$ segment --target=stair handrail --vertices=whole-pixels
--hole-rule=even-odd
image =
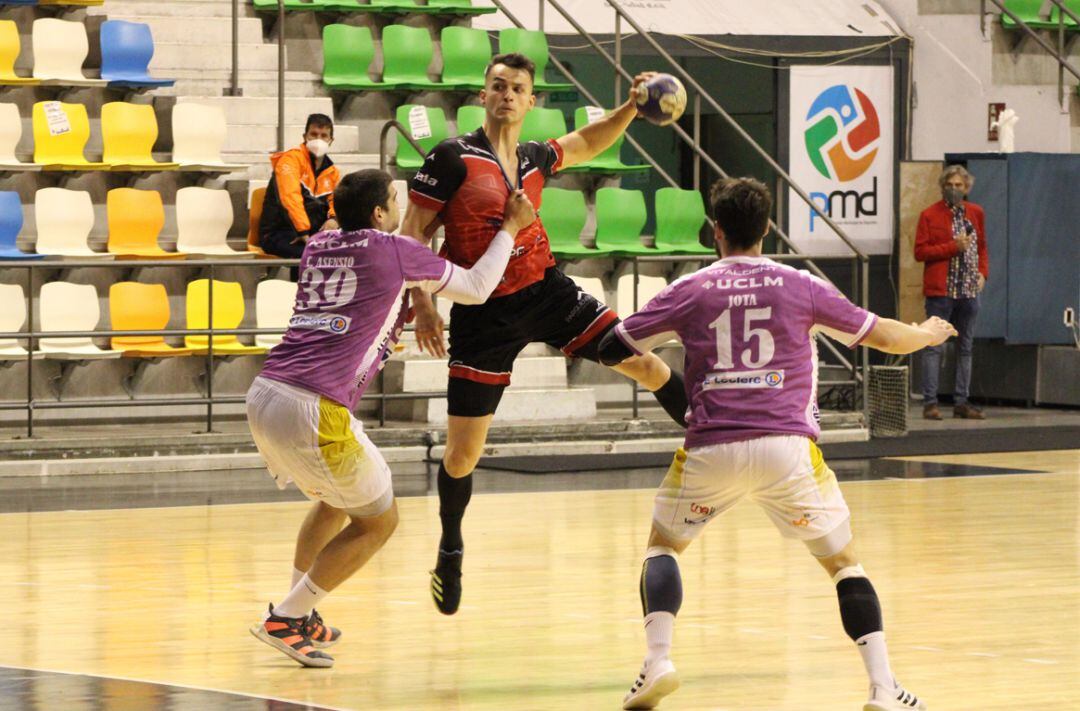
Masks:
[[[1064,19],[1066,14],[1080,25],[1080,17],[1061,0],[1044,0],[1048,3],[1059,8],[1057,34],[1058,44],[1056,48],[1043,38],[1026,22],[1003,4],[1002,0],[980,0],[980,21],[985,37],[985,23],[987,3],[991,3],[1004,15],[1012,19],[1026,35],[1032,38],[1046,51],[1055,58],[1058,63],[1058,73],[1059,103],[1064,104],[1064,72],[1067,71],[1080,80],[1080,69],[1072,64],[1065,53],[1065,46],[1064,34],[1065,30]]]
[[[391,119],[384,123],[380,132],[379,145],[380,170],[386,171],[388,164],[387,139],[391,130],[396,130],[399,135],[399,139],[403,136],[420,156],[424,156],[426,152],[403,125],[395,119]]]

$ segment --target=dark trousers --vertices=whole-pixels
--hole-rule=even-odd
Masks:
[[[959,333],[956,339],[956,360],[954,401],[956,405],[964,404],[968,400],[972,367],[972,356],[974,333],[979,306],[978,298],[925,297],[925,309],[928,317],[937,316],[951,323]],[[937,403],[937,396],[941,361],[944,345],[924,349],[922,353],[922,391],[925,405]]]
[[[298,239],[298,234],[291,230],[266,233],[260,235],[260,245],[266,253],[283,258],[300,259],[306,243],[302,239]]]

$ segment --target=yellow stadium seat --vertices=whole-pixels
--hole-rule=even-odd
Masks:
[[[241,285],[237,282],[213,281],[213,327],[225,330],[239,328],[244,316],[244,299]],[[210,302],[209,297],[209,279],[199,279],[188,283],[186,302],[187,329],[209,329]],[[236,335],[215,335],[213,337],[213,353],[224,356],[241,355],[253,355],[266,353],[266,347],[243,345]],[[208,350],[209,335],[191,335],[185,337],[185,344],[203,354]]]
[[[100,6],[104,4],[104,0],[38,0],[38,4],[44,6],[64,6],[83,7]]]
[[[53,101],[36,102],[33,108],[34,162],[40,164],[43,170],[101,170],[109,168],[106,163],[87,161],[83,152],[90,135],[90,127],[85,105]]]
[[[114,170],[126,171],[163,170],[176,170],[180,164],[173,162],[157,162],[152,156],[152,149],[158,137],[158,126],[153,106],[146,104],[135,104],[123,102],[111,102],[102,106],[101,121],[104,148],[103,159]]]
[[[259,232],[259,226],[267,189],[265,187],[255,188],[250,197],[249,216],[249,229],[247,237],[247,248],[249,252],[253,252],[258,258],[277,258],[273,255],[268,254],[260,247]]]
[[[11,20],[2,20],[0,24],[0,85],[27,85],[40,84],[40,79],[18,76],[15,72],[14,67],[21,50],[21,41],[16,23]]]
[[[82,73],[82,66],[89,53],[89,43],[85,23],[76,21],[68,21],[51,18],[39,18],[33,22],[31,37],[34,63],[33,76],[46,84],[66,86],[105,86],[107,82],[99,78],[94,79],[88,78]]]
[[[136,282],[118,282],[111,285],[109,292],[109,307],[112,330],[162,330],[168,326],[170,315],[168,295],[163,284],[143,284]],[[162,357],[185,356],[192,354],[192,349],[168,345],[162,336],[116,336],[111,339],[111,349],[122,351],[125,357]]]
[[[120,259],[184,259],[187,255],[181,252],[169,252],[160,248],[157,241],[164,224],[165,218],[161,195],[157,191],[126,188],[116,188],[108,192],[106,201],[108,226],[108,251]]]

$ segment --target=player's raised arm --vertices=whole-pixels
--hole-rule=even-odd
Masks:
[[[611,146],[624,132],[638,114],[637,105],[637,96],[642,84],[652,76],[655,72],[647,72],[638,75],[634,78],[628,99],[620,106],[601,120],[589,124],[558,139],[557,142],[563,151],[562,168],[567,167],[590,160]]]

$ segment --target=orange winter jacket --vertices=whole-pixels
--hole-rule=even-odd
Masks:
[[[316,173],[313,157],[303,144],[292,149],[272,154],[273,176],[268,186],[260,226],[260,235],[293,229],[297,233],[310,233],[319,229],[328,217],[334,217],[333,192],[340,180],[339,170],[328,156],[324,157],[320,170]]]

